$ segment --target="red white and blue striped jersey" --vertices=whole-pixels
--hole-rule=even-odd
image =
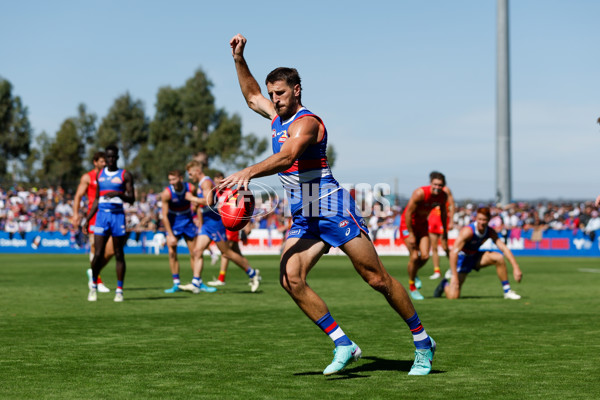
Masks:
[[[476,222],[475,222],[468,225],[467,227],[472,230],[473,234],[472,238],[463,246],[462,252],[468,255],[476,254],[481,246],[482,246],[484,242],[490,238],[490,230],[489,226],[485,229],[484,233],[480,233],[477,229]]]
[[[272,122],[272,148],[274,154],[280,152],[283,145],[289,137],[288,128],[295,121],[304,117],[312,117],[317,119],[324,129],[324,135],[320,142],[309,145],[303,153],[288,170],[279,173],[279,178],[288,197],[292,214],[320,198],[325,197],[338,190],[339,184],[334,178],[328,164],[326,153],[328,133],[321,119],[303,107],[290,119],[282,122],[278,115]]]
[[[171,198],[168,203],[168,213],[174,215],[179,215],[191,213],[191,202],[185,199],[185,195],[187,192],[191,192],[191,188],[190,183],[184,182],[181,191],[177,192],[172,184],[167,187],[171,195]]]
[[[113,197],[109,198],[103,197],[106,193],[115,191],[121,193],[125,193],[125,181],[124,179],[125,169],[118,169],[115,171],[109,171],[106,166],[99,175],[97,180],[99,189],[98,210],[113,212],[124,212],[123,201],[120,197]]]

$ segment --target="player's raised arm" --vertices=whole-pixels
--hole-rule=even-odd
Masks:
[[[273,119],[276,114],[275,109],[271,101],[262,95],[259,84],[252,75],[247,64],[243,53],[247,39],[239,33],[230,40],[230,44],[234,60],[239,83],[243,95],[249,107],[262,116],[269,119]]]

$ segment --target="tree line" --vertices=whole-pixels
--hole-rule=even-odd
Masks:
[[[0,186],[5,187],[17,183],[33,186],[61,186],[70,193],[74,191],[82,174],[92,168],[91,160],[94,153],[111,144],[117,145],[120,150],[120,164],[134,175],[137,186],[159,189],[165,184],[167,171],[175,169],[183,169],[188,161],[196,159],[210,166],[216,163],[226,168],[243,168],[267,149],[268,141],[252,134],[241,135],[241,118],[236,114],[230,115],[225,109],[216,107],[214,97],[211,91],[213,84],[202,70],[198,69],[182,86],[173,88],[169,86],[159,88],[156,99],[156,110],[152,121],[146,114],[143,102],[127,92],[115,99],[107,114],[101,120],[82,103],[77,108],[76,115],[66,118],[53,137],[44,132],[35,135],[28,118],[28,111],[22,99],[14,93],[10,82],[0,76]]]

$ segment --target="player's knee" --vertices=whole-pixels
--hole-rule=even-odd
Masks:
[[[421,263],[425,263],[429,260],[430,256],[427,252],[426,254],[421,254],[419,257],[419,259]]]
[[[297,276],[291,276],[287,274],[282,274],[280,278],[280,284],[283,288],[287,292],[293,296],[298,293],[302,292],[305,286],[305,282],[301,278]]]
[[[390,280],[385,278],[387,277],[380,275],[382,274],[374,274],[367,277],[367,282],[371,287],[379,292],[384,293],[389,293]]]

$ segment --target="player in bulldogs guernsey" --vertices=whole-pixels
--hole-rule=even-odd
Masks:
[[[132,175],[128,171],[117,168],[118,150],[116,146],[111,145],[106,148],[106,161],[107,165],[100,173],[98,177],[98,183],[96,196],[90,212],[90,218],[97,213],[94,231],[95,252],[92,262],[92,274],[93,284],[88,297],[88,301],[96,301],[97,280],[100,271],[104,266],[103,257],[108,238],[112,236],[116,261],[117,287],[114,301],[119,302],[123,301],[123,286],[126,267],[124,252],[124,248],[127,238],[125,227],[125,217],[123,203],[133,204],[135,200]],[[89,219],[83,227],[88,231]]]
[[[178,260],[177,243],[183,237],[188,247],[190,254],[190,261],[192,272],[195,265],[195,254],[194,250],[197,232],[197,227],[194,222],[192,213],[191,202],[185,198],[187,193],[193,193],[195,190],[194,186],[189,183],[183,181],[183,175],[181,171],[177,170],[168,171],[168,176],[169,186],[166,187],[161,194],[162,208],[161,206],[162,220],[167,236],[166,243],[168,248],[169,258],[169,264],[172,276],[173,284],[171,288],[165,290],[165,293],[174,293],[180,291],[180,265]]]
[[[491,215],[490,208],[482,207],[477,210],[475,222],[461,229],[450,254],[450,270],[452,275],[450,281],[443,279],[434,292],[434,297],[440,297],[444,292],[449,300],[459,298],[462,286],[468,275],[473,269],[477,271],[484,266],[495,265],[498,278],[501,282],[505,299],[517,300],[522,297],[512,290],[508,278],[508,274],[504,257],[507,257],[512,266],[514,279],[519,283],[522,278],[522,272],[513,254],[496,232],[488,226]],[[480,247],[489,239],[493,241],[501,252],[491,251],[481,251]]]
[[[87,192],[88,212],[85,219],[89,219],[89,230],[88,234],[90,246],[90,250],[89,259],[91,264],[95,250],[94,236],[93,233],[95,223],[96,215],[90,218],[89,213],[97,192],[97,176],[101,170],[106,166],[106,158],[105,153],[100,151],[95,153],[92,161],[95,168],[82,175],[81,179],[75,194],[73,204],[73,215],[71,222],[75,228],[79,227],[81,220],[81,216],[79,212],[79,208],[83,197]],[[103,261],[106,266],[114,254],[112,238],[109,238],[105,247],[105,251]],[[98,292],[105,293],[110,292],[110,289],[103,284],[100,276],[98,276],[97,287]],[[92,271],[91,267],[86,270],[88,277],[88,285],[91,290],[93,284]]]
[[[307,275],[320,258],[332,246],[337,246],[348,255],[356,270],[369,285],[384,295],[391,306],[406,322],[413,335],[415,347],[415,361],[409,375],[427,375],[431,370],[435,343],[426,333],[405,290],[399,282],[386,271],[369,238],[365,224],[355,210],[354,200],[339,185],[332,176],[326,158],[327,131],[322,120],[303,107],[301,100],[301,82],[297,71],[292,68],[277,68],[267,75],[266,82],[269,99],[262,95],[258,83],[251,74],[243,54],[247,39],[238,33],[230,42],[240,88],[249,107],[262,116],[272,121],[273,147],[274,154],[266,159],[233,174],[224,179],[220,187],[238,187],[247,188],[251,179],[278,173],[290,201],[293,221],[282,252],[280,270],[280,283],[306,315],[329,336],[336,346],[333,362],[324,369],[323,374],[328,375],[341,371],[347,364],[360,358],[362,351],[342,330],[330,313],[326,304],[306,282]],[[303,352],[299,349],[292,350],[296,352]]]

